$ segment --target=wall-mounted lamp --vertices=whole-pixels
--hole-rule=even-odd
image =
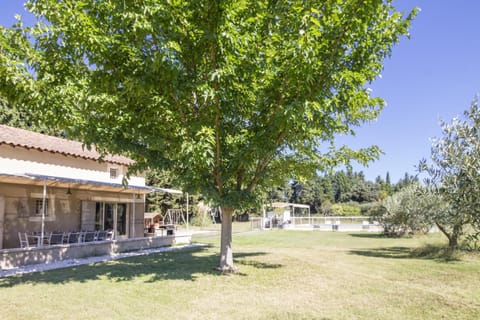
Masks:
[[[70,187],[71,186],[69,186],[66,193],[67,195],[71,195],[72,193]]]

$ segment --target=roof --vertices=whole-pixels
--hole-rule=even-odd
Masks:
[[[80,142],[70,140],[51,136],[22,129],[1,125],[0,126],[0,145],[3,144],[9,145],[15,147],[21,147],[29,149],[34,149],[40,151],[56,153],[65,155],[98,161],[102,156],[93,148],[89,150]],[[103,161],[113,163],[128,165],[133,164],[133,160],[126,157],[114,155],[107,155],[102,158]]]
[[[152,212],[145,212],[144,215],[144,219],[152,219],[158,216],[160,216],[160,213]]]

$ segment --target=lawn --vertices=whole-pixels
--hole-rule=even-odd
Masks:
[[[270,231],[235,235],[234,240],[235,260],[240,272],[222,276],[213,270],[218,260],[218,240],[214,238],[202,238],[207,247],[150,255],[91,265],[0,279],[0,319],[250,319],[480,319],[480,259],[479,255],[465,254],[452,257],[434,248],[445,242],[440,235],[398,239],[388,239],[372,233],[311,232],[274,230]]]

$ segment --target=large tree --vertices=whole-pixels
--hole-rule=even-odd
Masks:
[[[68,134],[105,151],[125,154],[135,159],[139,170],[150,167],[167,169],[174,173],[181,187],[187,192],[198,192],[222,207],[222,224],[220,270],[234,270],[231,225],[233,209],[248,206],[257,199],[257,189],[294,174],[298,177],[353,159],[364,163],[379,155],[376,146],[354,151],[344,146],[334,146],[333,141],[337,134],[351,134],[356,126],[377,117],[384,103],[382,99],[370,96],[368,85],[380,74],[383,62],[402,35],[407,35],[413,12],[406,15],[396,11],[390,0],[269,1],[259,0],[220,1],[142,0],[29,0],[25,6],[39,19],[31,29],[20,25],[1,32],[0,49],[3,56],[12,63],[0,67],[3,94],[20,106],[32,108],[52,125],[64,128]]]

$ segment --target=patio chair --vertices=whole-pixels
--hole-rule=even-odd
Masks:
[[[64,243],[64,239],[65,235],[63,232],[55,232],[51,234],[50,239],[50,245],[62,244]]]
[[[67,239],[68,238],[67,242],[70,244],[75,243],[79,243],[80,241],[80,233],[78,232],[70,232],[69,231]]]
[[[114,231],[112,230],[106,230],[107,233],[105,241],[106,240],[113,240],[114,238]]]
[[[18,236],[21,249],[22,248],[28,248],[30,246],[29,243],[27,234],[25,233],[18,232]]]
[[[43,236],[43,240],[42,245],[50,245],[51,242],[52,232],[45,232]],[[38,238],[41,239],[41,236]]]
[[[40,235],[34,232],[35,233],[29,234],[30,233],[25,233],[25,236],[28,241],[28,243],[30,247],[36,247],[41,245],[42,244],[41,237]]]
[[[91,242],[95,240],[95,238],[96,232],[94,231],[87,231],[84,233],[84,237],[83,242]]]
[[[99,230],[101,231],[98,231],[96,235],[96,239],[94,240],[99,241],[105,241],[107,237],[107,231],[103,230]]]

